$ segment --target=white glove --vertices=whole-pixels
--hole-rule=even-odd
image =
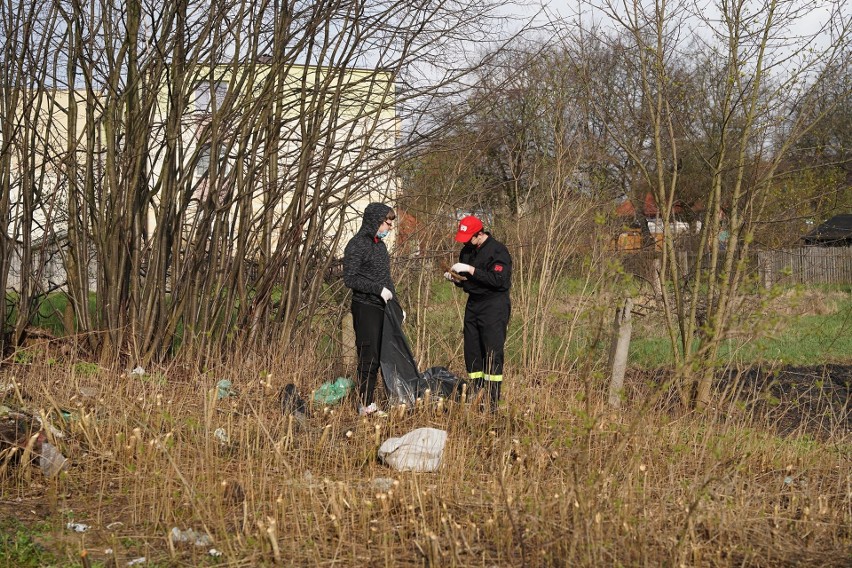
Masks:
[[[470,265],[463,263],[456,263],[451,267],[451,271],[459,274],[463,273],[467,273],[474,274],[474,268]]]
[[[384,287],[383,287],[380,294],[386,303],[391,300],[393,296],[392,292],[388,289]]]
[[[449,271],[444,273],[444,278],[449,281],[452,282],[454,281],[452,276]]]

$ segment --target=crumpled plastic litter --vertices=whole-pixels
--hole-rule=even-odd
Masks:
[[[201,547],[205,547],[212,544],[212,539],[205,533],[196,531],[192,529],[181,530],[176,527],[173,527],[170,532],[171,541],[176,543],[185,542],[190,542],[196,546]]]
[[[230,442],[227,432],[224,428],[220,427],[214,430],[213,436],[220,444],[224,445],[228,445]]]
[[[332,382],[328,382],[324,383],[314,391],[313,400],[315,403],[330,406],[337,404],[347,396],[354,386],[353,380],[346,377],[338,377]]]
[[[223,379],[217,382],[217,399],[223,399],[228,398],[234,394],[232,387],[232,382],[227,379]]]
[[[427,472],[433,472],[440,468],[443,453],[447,438],[447,431],[433,428],[418,428],[398,438],[389,438],[382,443],[378,451],[378,457],[386,464],[399,471]]]
[[[69,463],[66,457],[54,446],[48,442],[43,442],[41,448],[39,463],[41,469],[44,475],[49,478],[54,476],[63,471],[68,471]]]

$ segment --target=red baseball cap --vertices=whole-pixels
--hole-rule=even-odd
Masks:
[[[459,221],[459,227],[455,237],[455,240],[459,242],[466,243],[476,234],[483,229],[483,224],[476,216],[466,216]]]

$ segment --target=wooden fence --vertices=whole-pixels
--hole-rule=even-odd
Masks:
[[[756,271],[761,283],[767,287],[780,283],[811,285],[812,284],[852,284],[852,247],[802,247],[798,248],[753,251],[748,254],[747,269],[752,273]],[[659,253],[645,251],[620,253],[619,257],[625,270],[649,282],[654,281],[654,260],[659,258]],[[698,258],[692,251],[681,250],[676,253],[679,270],[682,275],[689,275],[696,267],[696,263],[700,261],[705,269],[709,258],[708,254]]]
[[[852,247],[803,247],[798,248],[758,251],[757,259],[761,282],[767,287],[780,282],[796,284],[852,284]]]

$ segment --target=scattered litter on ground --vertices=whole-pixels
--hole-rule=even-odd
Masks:
[[[80,417],[79,418],[79,413],[62,409],[59,409],[59,415],[62,419],[65,422],[78,421]]]
[[[427,391],[435,401],[439,398],[452,399],[458,399],[461,395],[463,387],[467,382],[453,373],[446,367],[435,366],[428,369],[420,375],[416,396],[419,398],[426,396]]]
[[[95,387],[80,387],[79,392],[83,397],[88,398],[96,398],[100,393],[99,389]]]
[[[105,526],[109,530],[115,530],[115,529],[123,527],[124,525],[123,523],[119,521],[115,521],[110,523]]]
[[[396,480],[389,478],[379,477],[381,478],[375,478],[370,481],[370,486],[377,491],[386,492],[393,488]]]
[[[293,415],[299,422],[303,422],[307,414],[307,406],[304,400],[300,397],[294,384],[291,383],[284,386],[281,391],[279,397],[283,416]]]
[[[129,561],[127,564],[129,566],[138,565],[146,563],[147,561],[146,557],[139,557]]]
[[[43,428],[49,432],[51,436],[52,436],[56,439],[61,439],[65,438],[65,434],[50,423],[43,421],[38,417],[36,417],[42,425]]]
[[[140,366],[136,367],[130,371],[130,376],[133,377],[140,377],[145,376],[146,372],[144,368]]]
[[[221,557],[223,553],[215,548],[211,548],[208,552],[210,556],[215,557]]]
[[[418,428],[398,438],[389,438],[382,443],[378,451],[378,456],[383,462],[391,467],[400,471],[431,472],[436,471],[440,466],[443,452],[447,438],[447,431],[433,428]]]
[[[212,539],[206,534],[202,532],[195,531],[192,529],[181,530],[176,527],[173,527],[170,532],[171,541],[176,543],[185,542],[190,542],[199,547],[204,547],[208,546],[212,543]]]
[[[332,382],[328,382],[324,383],[314,391],[313,398],[314,403],[330,406],[336,405],[347,396],[354,386],[354,382],[350,379],[346,377],[338,377]]]
[[[217,382],[217,399],[223,399],[231,397],[234,393],[232,386],[232,382],[227,379],[223,379]]]
[[[43,442],[41,449],[39,463],[41,469],[44,475],[49,478],[54,476],[63,471],[67,471],[69,466],[68,460],[58,449],[48,442]]]
[[[73,531],[78,533],[82,533],[88,531],[91,527],[85,524],[76,522],[69,522],[66,524],[66,528]]]
[[[214,438],[222,445],[228,445],[230,442],[228,434],[224,428],[218,427],[213,433]]]

